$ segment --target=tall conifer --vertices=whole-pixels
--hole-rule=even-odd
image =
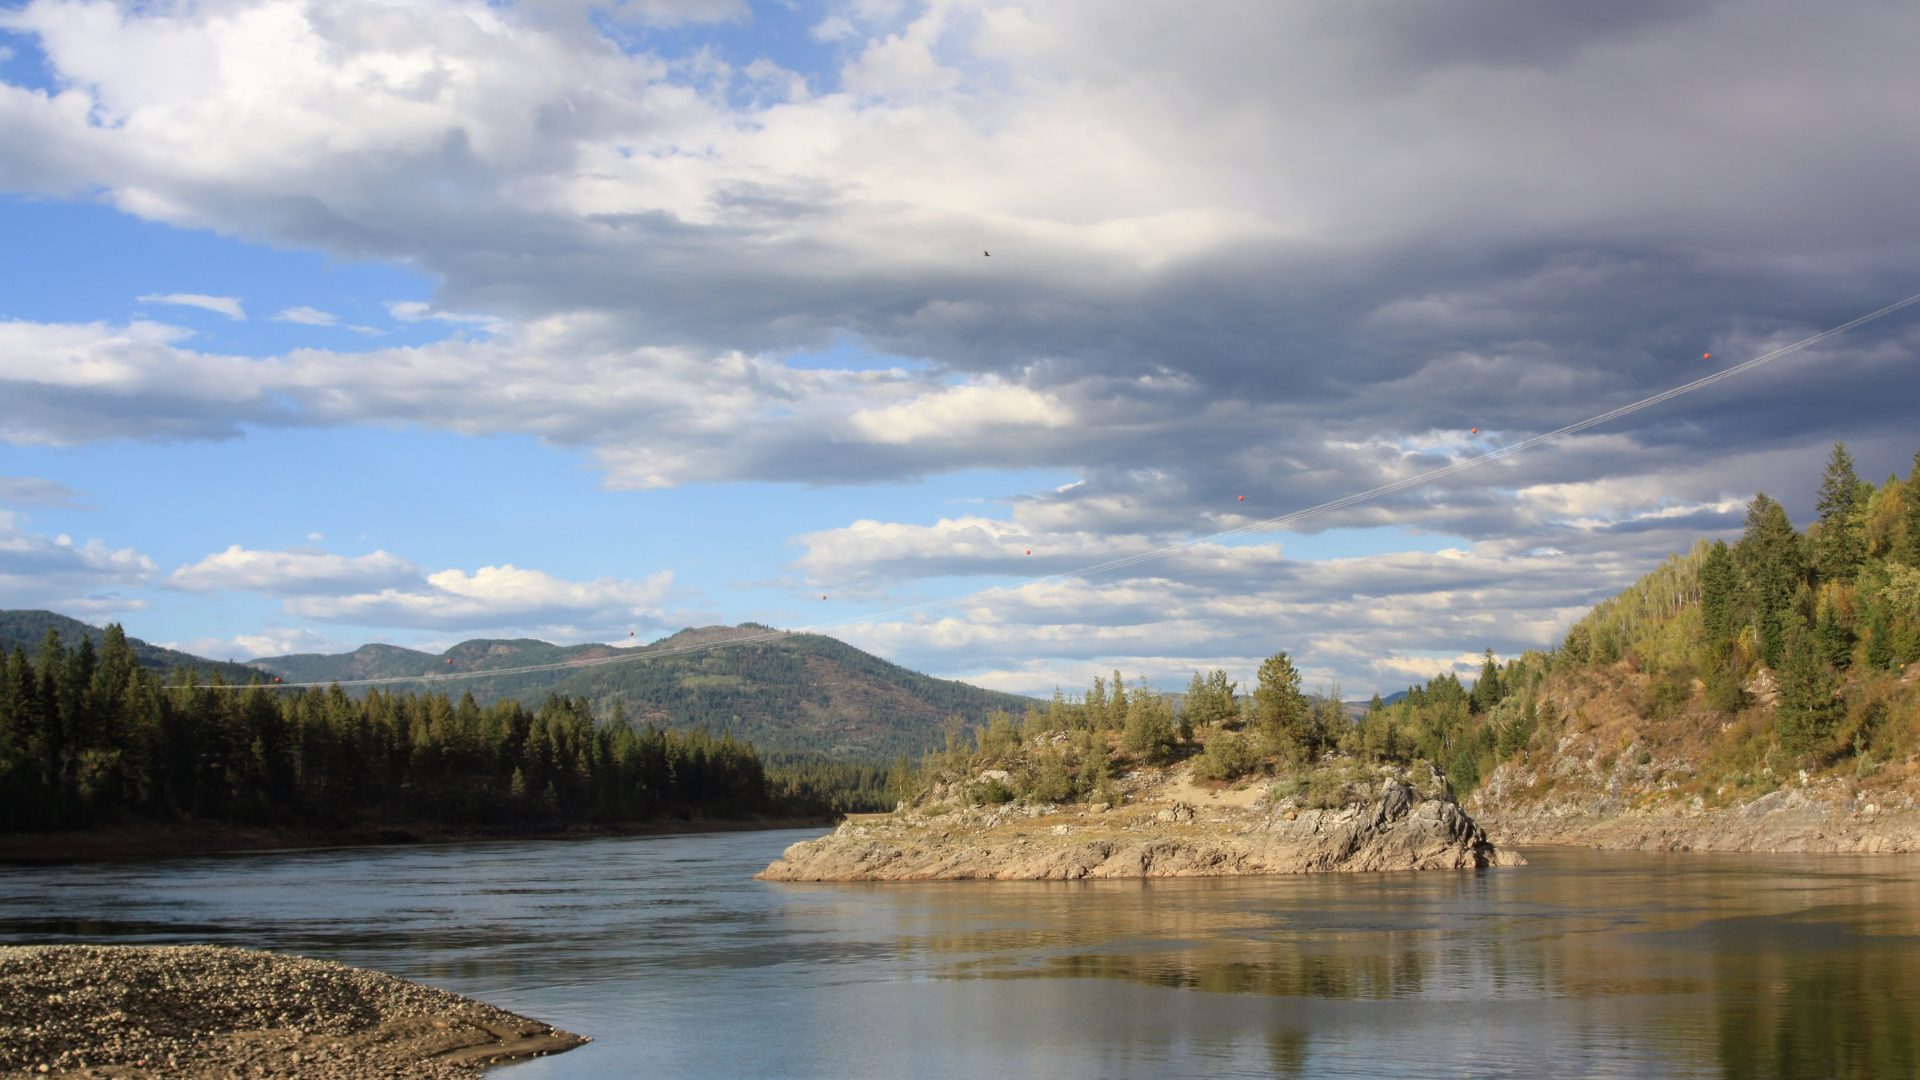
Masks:
[[[1860,485],[1852,459],[1841,442],[1836,442],[1829,458],[1819,490],[1817,528],[1814,532],[1813,552],[1815,568],[1821,579],[1827,581],[1851,581],[1866,555],[1865,523],[1861,520],[1859,496]]]
[[[1764,661],[1771,667],[1777,667],[1783,655],[1787,632],[1794,618],[1791,602],[1807,575],[1801,539],[1785,513],[1784,508],[1763,493],[1757,493],[1749,507],[1744,535],[1732,554],[1741,571],[1743,590],[1758,635]]]
[[[1904,528],[1899,544],[1892,553],[1893,559],[1914,567],[1920,567],[1920,451],[1917,451],[1909,478],[1902,491]]]
[[[1702,610],[1705,633],[1711,643],[1733,638],[1737,632],[1737,610],[1739,599],[1739,575],[1727,544],[1717,539],[1707,550],[1699,570]]]

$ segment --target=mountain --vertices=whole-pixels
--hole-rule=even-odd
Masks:
[[[1348,700],[1343,702],[1348,714],[1356,720],[1364,717],[1371,707],[1371,698],[1362,700]],[[1409,690],[1401,690],[1382,697],[1382,704],[1390,706],[1408,697]]]
[[[54,629],[66,647],[76,646],[83,637],[99,648],[104,638],[105,630],[54,612],[42,610],[0,610],[0,653],[11,654],[16,646],[23,647],[30,657],[36,657],[48,629]],[[229,682],[247,683],[257,676],[270,683],[273,675],[259,667],[225,661],[217,661],[154,645],[130,636],[128,642],[140,666],[167,675],[177,667],[186,666],[197,670],[203,681],[216,671]]]
[[[903,754],[913,757],[944,744],[944,718],[955,714],[976,725],[997,709],[1022,714],[1035,700],[916,673],[821,634],[794,634],[736,644],[729,640],[764,637],[771,629],[748,622],[737,627],[690,628],[650,645],[625,650],[603,645],[560,646],[532,639],[475,639],[434,654],[387,645],[367,645],[347,654],[313,654],[260,658],[253,663],[292,682],[394,678],[396,690],[428,689],[457,696],[470,692],[482,703],[508,697],[536,707],[551,694],[587,697],[598,715],[609,715],[617,702],[630,719],[673,729],[701,728],[750,740],[763,751],[812,752],[848,759],[879,761]],[[615,663],[440,682],[397,682],[402,679],[617,658]]]

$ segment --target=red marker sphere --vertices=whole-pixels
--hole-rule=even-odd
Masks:
[[[1238,497],[1238,501],[1245,501],[1245,496],[1243,495]]]

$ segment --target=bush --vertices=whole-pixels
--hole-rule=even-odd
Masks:
[[[1176,743],[1175,727],[1170,707],[1163,696],[1144,689],[1133,696],[1123,736],[1123,746],[1147,763],[1156,764],[1164,760]]]
[[[1243,737],[1225,732],[1218,732],[1208,739],[1201,754],[1196,758],[1194,768],[1195,775],[1208,780],[1231,780],[1250,772],[1260,763],[1253,746]]]
[[[967,791],[969,803],[976,805],[1002,805],[1012,800],[1015,794],[997,778],[990,778],[983,782],[972,786]]]

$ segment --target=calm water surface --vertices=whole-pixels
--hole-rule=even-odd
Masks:
[[[1148,882],[792,886],[748,879],[802,832],[271,854],[0,871],[0,941],[21,942],[211,942],[300,953],[378,969],[465,993],[596,1038],[583,1050],[502,1070],[501,1077],[1119,1077],[1204,1076],[1911,1077],[1920,1075],[1920,859],[1531,851],[1531,867],[1499,871]]]

